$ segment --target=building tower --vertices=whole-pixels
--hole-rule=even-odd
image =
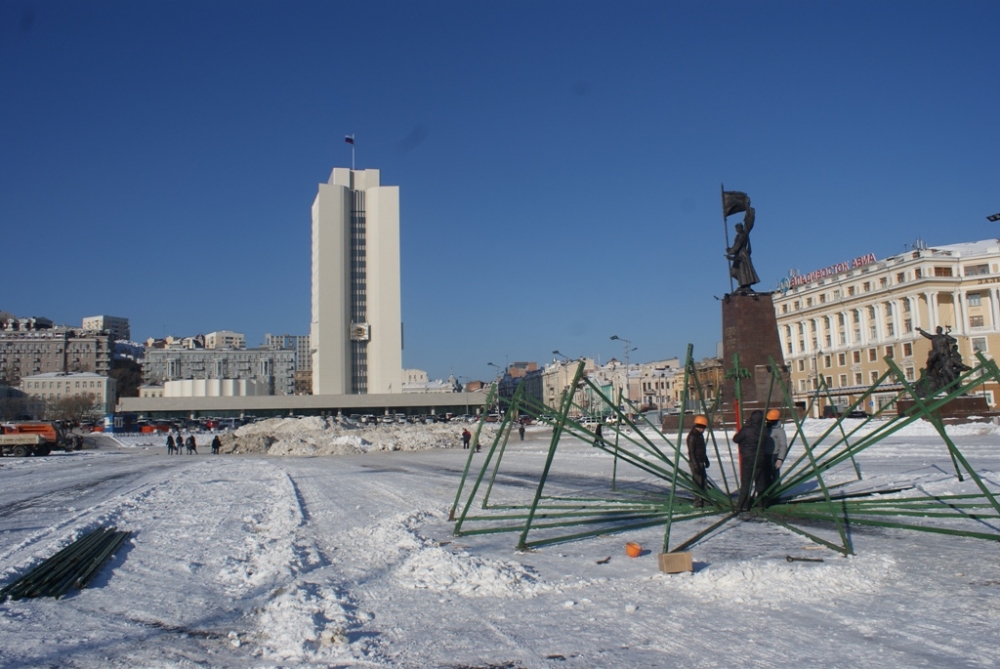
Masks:
[[[399,191],[397,186],[380,186],[380,171],[334,168],[328,183],[320,184],[312,209],[312,313],[310,337],[312,357],[312,386],[314,395],[400,393],[402,377],[402,340],[399,239]]]

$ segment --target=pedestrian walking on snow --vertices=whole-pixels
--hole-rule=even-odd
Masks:
[[[463,449],[469,449],[470,446],[471,434],[466,427],[462,432]]]
[[[524,441],[525,431],[525,427],[523,423],[519,425],[518,431],[520,439],[520,441]]]
[[[221,441],[218,435],[215,435],[211,443],[211,450],[212,454],[218,454],[221,446]]]
[[[187,452],[190,454],[197,454],[197,447],[195,438],[193,434],[189,434],[187,438],[185,443]]]
[[[166,443],[167,449],[167,454],[170,455],[174,454],[175,448],[175,442],[172,434],[168,434]]]

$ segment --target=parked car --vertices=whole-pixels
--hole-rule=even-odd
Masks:
[[[858,410],[854,410],[847,413],[845,417],[852,418],[858,418],[862,419],[871,417],[871,414],[864,411]]]

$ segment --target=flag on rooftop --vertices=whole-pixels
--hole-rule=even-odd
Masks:
[[[355,141],[354,140],[354,135],[349,135],[345,136],[345,142],[349,144],[354,145]]]

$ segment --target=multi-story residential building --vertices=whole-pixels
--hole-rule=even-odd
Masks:
[[[30,318],[12,318],[3,322],[0,331],[0,380],[14,386],[25,376],[48,373],[92,372],[106,377],[110,370],[114,341],[111,332],[52,326],[48,319]]]
[[[71,373],[50,372],[22,377],[19,388],[28,396],[42,400],[47,403],[52,403],[65,398],[81,396],[90,397],[93,401],[93,409],[95,413],[113,413],[117,398],[116,393],[116,379],[89,372]]]
[[[260,382],[271,395],[294,395],[295,351],[265,349],[190,349],[177,347],[173,348],[148,348],[142,363],[144,381],[148,384],[163,384],[168,381],[191,379],[245,379]]]
[[[399,235],[399,189],[395,186],[381,186],[379,171],[334,168],[328,183],[320,184],[312,208],[312,292],[310,341],[312,348],[313,395],[344,394],[399,393],[402,381],[402,340]]]
[[[111,333],[115,341],[124,340],[131,340],[129,320],[126,318],[104,315],[85,317],[82,321],[82,330],[106,331]]]
[[[541,377],[541,397],[544,404],[554,410],[558,409],[562,400],[564,390],[569,388],[578,367],[580,360],[554,360],[549,364],[543,367]],[[582,389],[575,389],[573,402],[579,407],[587,406],[588,399]],[[593,359],[587,357],[584,361],[584,374],[595,373],[596,367]],[[572,409],[570,415],[579,415],[580,409]]]
[[[312,367],[312,355],[310,349],[310,339],[309,335],[274,335],[266,333],[264,337],[264,348],[270,348],[282,350],[294,350],[296,353],[296,372],[311,371]]]
[[[888,368],[885,358],[891,358],[909,382],[919,380],[931,343],[920,331],[931,333],[939,326],[951,331],[967,364],[975,366],[974,353],[981,352],[989,359],[1000,349],[1000,240],[990,240],[930,247],[918,243],[912,250],[877,261],[873,253],[805,275],[792,276],[782,282],[782,292],[773,295],[779,331],[786,363],[790,368],[794,401],[804,406],[824,381],[832,396],[832,403],[842,408],[854,403]],[[871,412],[893,399],[901,385],[886,381],[862,409]],[[982,390],[990,406],[994,407],[998,385],[990,381]]]
[[[204,348],[209,349],[246,349],[245,334],[236,332],[223,330],[209,333],[204,336]]]

